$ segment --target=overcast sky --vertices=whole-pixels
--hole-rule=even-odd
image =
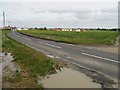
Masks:
[[[51,2],[49,2],[46,0],[44,1],[46,2],[42,2],[42,0],[38,2],[38,0],[29,0],[29,3],[28,0],[18,0],[20,1],[12,0],[3,0],[5,1],[1,0],[0,7],[0,11],[1,15],[0,16],[2,16],[2,14],[3,10],[6,14],[6,25],[8,25],[8,21],[10,21],[12,26],[23,27],[73,27],[92,28],[98,28],[96,27],[105,28],[113,28],[119,26],[117,25],[118,23],[118,0],[96,0],[98,2],[96,2],[93,0],[91,0],[89,3],[88,0],[85,0],[85,2],[74,0],[66,1],[68,2],[63,2],[64,0],[61,2],[54,2],[54,0],[51,0]],[[2,21],[2,17],[0,17],[0,25],[1,27],[3,23]],[[78,1],[76,2],[74,1]]]

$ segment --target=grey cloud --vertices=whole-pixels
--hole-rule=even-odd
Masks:
[[[81,20],[85,19],[88,19],[92,17],[92,13],[76,13],[75,16],[77,19],[83,19]]]
[[[101,12],[104,13],[109,13],[113,14],[118,13],[118,8],[105,8],[107,9],[102,9]]]
[[[93,11],[89,9],[85,10],[75,10],[77,9],[73,10],[75,9],[70,10],[69,8],[69,10],[65,9],[61,9],[55,10],[56,9],[52,10],[46,10],[40,9],[42,10],[37,10],[33,12],[36,13],[42,13],[46,12],[55,13],[61,14],[66,13],[76,13],[80,14],[91,13]]]
[[[44,13],[48,11],[46,10],[42,10],[44,9],[38,10],[32,9],[32,10],[35,14]]]
[[[76,10],[51,10],[51,12],[56,13],[76,13],[80,14],[91,13],[91,10],[78,10],[74,9]]]
[[[72,15],[78,19],[85,19],[90,18],[91,15],[93,11],[90,9],[88,9],[84,10],[86,9],[82,10],[78,9],[79,10],[75,9],[71,9],[73,10],[68,9],[70,10],[64,9],[60,10],[62,9],[54,10],[46,10],[40,9],[42,10],[38,10],[34,11],[34,13],[39,14],[49,12],[49,13],[58,14],[68,14],[68,13]]]
[[[114,25],[113,24],[117,26],[117,22],[118,20],[117,15],[113,14],[114,15],[109,15],[111,14],[107,15],[103,14],[103,15],[98,16],[100,17],[94,18],[94,20],[96,23],[97,25],[97,23],[103,25],[108,25],[112,26]],[[111,24],[112,24],[112,25],[111,25]]]
[[[30,10],[34,12],[35,10],[35,8],[30,8]]]
[[[80,4],[72,3],[68,6],[67,4],[62,6],[62,4],[59,5],[59,2],[57,7],[57,5],[53,6],[55,4],[50,5],[50,3],[45,3],[45,5],[44,5],[41,3],[37,3],[33,4],[33,3],[28,4],[24,3],[18,4],[14,3],[8,4],[6,2],[5,7],[7,20],[11,20],[11,24],[12,22],[15,27],[15,25],[26,26],[43,26],[50,27],[48,26],[54,27],[58,27],[56,26],[63,27],[61,26],[68,27],[72,26],[75,27],[90,27],[94,26],[98,27],[102,26],[107,27],[111,27],[116,25],[117,19],[117,8],[116,8],[112,6],[110,7],[112,8],[108,8],[107,4],[104,8],[102,7],[97,7],[97,6],[91,8],[91,3],[90,6],[88,5],[85,6],[87,7],[81,7],[86,5],[84,5]],[[102,2],[101,4],[98,5],[102,5]],[[94,6],[94,4],[92,5]]]

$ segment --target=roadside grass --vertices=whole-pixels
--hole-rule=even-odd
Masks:
[[[97,30],[82,32],[69,32],[57,31],[41,30],[27,30],[29,31],[24,30],[22,31],[18,31],[21,33],[22,33],[33,36],[40,38],[51,40],[62,42],[70,43],[74,44],[87,45],[114,45],[116,40],[117,35],[118,37],[118,32],[112,31],[97,31]]]
[[[17,72],[13,72],[15,73],[7,76],[4,76],[4,79],[11,82],[20,82],[18,81],[22,80],[22,76],[20,72],[19,71],[15,71]]]
[[[37,78],[35,78],[30,75],[28,74],[30,73],[26,73],[24,69],[24,72],[20,71],[15,71],[4,76],[3,74],[3,88],[14,88],[12,87],[17,88],[37,88],[37,90],[42,90],[43,89],[43,85],[42,84],[38,84],[37,82]],[[6,82],[9,83],[9,86],[6,86],[5,82],[6,84]]]
[[[14,57],[14,62],[18,63],[18,65],[19,65],[23,68],[30,74],[30,78],[37,78],[37,76],[44,76],[46,75],[55,73],[56,71],[54,67],[54,63],[52,59],[37,51],[14,40],[8,37],[7,34],[10,31],[2,31],[2,42],[3,40],[2,47],[2,51],[4,52],[8,52],[12,53],[12,54]],[[20,74],[17,73],[17,75],[21,76],[20,75]],[[18,79],[14,78],[15,79],[14,81]]]

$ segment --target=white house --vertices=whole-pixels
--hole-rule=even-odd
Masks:
[[[72,31],[72,28],[63,28],[62,31]]]
[[[23,30],[28,30],[28,28],[23,28]]]
[[[23,30],[21,28],[17,28],[17,30]]]
[[[78,28],[62,28],[61,32],[62,31],[71,31],[78,32],[82,32],[86,31],[86,30]]]
[[[79,29],[74,30],[77,32],[78,32],[82,31]]]
[[[17,28],[17,30],[28,30],[28,28]]]

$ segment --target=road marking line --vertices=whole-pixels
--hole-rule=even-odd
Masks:
[[[27,44],[25,44],[25,45],[34,49],[40,52],[47,54],[49,54],[49,53],[40,49],[38,49],[34,47]]]
[[[60,57],[56,56],[55,57],[55,58],[60,59]]]
[[[84,55],[93,57],[106,60],[106,61],[110,61],[116,63],[120,63],[119,61],[117,61],[110,59],[98,56],[89,54],[87,53],[81,53]]]
[[[14,31],[13,34],[15,34]]]
[[[12,33],[18,37],[20,37],[20,36],[14,33]]]
[[[18,35],[14,32],[12,33],[18,37],[21,37]]]
[[[68,56],[66,57],[69,59],[73,59],[74,61],[75,58]]]
[[[68,44],[66,45],[73,46],[82,48],[89,49],[95,49],[95,47],[90,47],[77,45],[72,44]]]
[[[51,44],[40,42],[38,42],[38,43],[47,45],[53,47],[61,49],[59,48],[63,48],[52,44]]]
[[[46,55],[51,58],[56,58],[52,55],[48,55],[50,54]]]
[[[15,35],[19,37],[21,36],[17,35]]]
[[[39,42],[37,43],[44,44],[43,42]]]
[[[23,37],[22,38],[30,41],[32,40],[24,37]]]

